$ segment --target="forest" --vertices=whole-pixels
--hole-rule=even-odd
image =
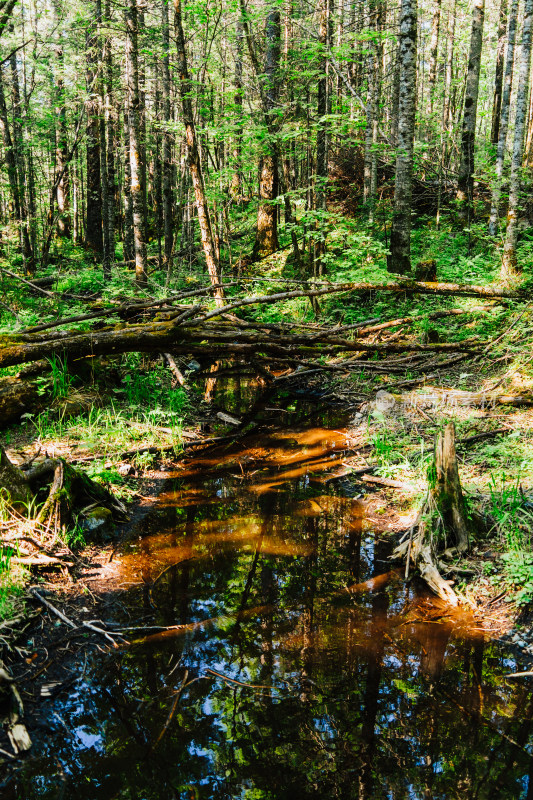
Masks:
[[[533,188],[532,0],[85,0],[0,0],[0,798],[287,800],[297,798],[526,800],[533,797]]]

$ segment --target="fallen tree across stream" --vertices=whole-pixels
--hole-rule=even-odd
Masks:
[[[516,292],[488,287],[403,281],[382,285],[363,283],[337,284],[316,289],[298,290],[241,298],[208,312],[202,304],[176,308],[172,304],[177,300],[207,292],[205,288],[164,300],[101,309],[97,311],[4,336],[0,339],[0,368],[27,363],[59,353],[73,359],[126,352],[168,352],[207,355],[216,359],[230,354],[245,355],[264,352],[288,361],[297,354],[290,349],[298,348],[297,356],[318,356],[322,345],[327,345],[328,351],[393,352],[421,351],[432,352],[472,352],[485,343],[468,340],[457,343],[423,343],[407,341],[375,342],[360,341],[355,328],[355,339],[338,338],[335,328],[314,328],[312,333],[288,334],[278,325],[279,334],[276,338],[276,329],[240,320],[229,313],[248,306],[269,304],[299,297],[315,297],[341,293],[408,292],[500,298],[521,298]],[[108,317],[114,313],[128,320],[149,312],[158,314],[156,319],[111,325],[87,331],[76,328],[57,330],[69,324]],[[214,318],[222,316],[226,319],[215,324]],[[244,330],[256,326],[255,334]],[[406,318],[397,323],[406,324]]]
[[[269,305],[297,298],[342,294],[358,296],[381,292],[438,294],[490,298],[522,299],[522,295],[504,288],[400,280],[395,282],[377,285],[366,283],[321,284],[263,295],[241,296],[213,309],[207,306],[207,297],[214,289],[210,286],[188,290],[166,298],[104,306],[86,313],[60,319],[0,337],[0,368],[39,362],[42,371],[47,369],[47,360],[59,356],[71,365],[86,359],[132,352],[163,354],[168,363],[175,356],[191,357],[208,366],[230,359],[254,368],[268,383],[285,370],[284,377],[316,371],[344,373],[360,369],[400,375],[413,368],[422,374],[449,367],[461,359],[487,350],[491,343],[475,338],[455,342],[427,341],[401,336],[404,329],[416,323],[420,315],[383,321],[375,317],[350,325],[327,326],[316,323],[280,322],[270,323],[237,317],[234,313],[252,306]],[[0,425],[8,424],[26,411],[35,411],[41,402],[30,379],[22,373],[15,378],[0,380]],[[445,309],[428,315],[433,320],[465,314],[464,309]],[[181,305],[187,299],[192,305]]]

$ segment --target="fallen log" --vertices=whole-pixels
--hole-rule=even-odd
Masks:
[[[324,288],[274,293],[270,295],[256,295],[229,303],[206,314],[198,320],[203,322],[216,316],[228,313],[234,309],[251,305],[269,303],[301,297],[317,297],[337,293],[343,293],[347,292],[359,294],[379,292],[406,293],[415,293],[448,296],[478,296],[490,298],[525,299],[524,295],[518,292],[503,288],[447,283],[418,282],[407,279],[391,283],[381,284],[357,283],[333,284]]]
[[[197,321],[181,325],[178,320],[164,321],[112,326],[97,331],[81,332],[76,330],[56,332],[50,335],[21,333],[0,338],[0,368],[29,362],[59,354],[70,359],[76,359],[129,352],[172,352],[176,354],[203,354],[214,361],[232,354],[252,355],[256,353],[266,352],[288,358],[298,358],[302,356],[316,357],[322,354],[322,346],[327,348],[328,355],[340,351],[387,353],[418,352],[438,353],[445,352],[473,352],[486,343],[472,340],[465,340],[459,344],[449,343],[423,344],[416,342],[402,341],[370,343],[337,338],[327,334],[322,341],[315,333],[312,338],[299,335],[268,338],[257,333],[214,326],[199,325]]]
[[[19,419],[23,413],[35,410],[42,400],[39,394],[38,389],[35,383],[15,377],[7,377],[0,379],[0,427],[7,425]]]

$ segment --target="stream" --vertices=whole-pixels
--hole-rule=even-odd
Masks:
[[[32,732],[34,747],[4,796],[15,799],[86,800],[304,800],[308,798],[444,798],[533,798],[533,682],[504,677],[518,668],[511,654],[498,643],[489,641],[472,617],[460,612],[451,615],[416,581],[405,582],[388,560],[392,547],[388,516],[367,503],[371,495],[349,477],[327,480],[351,453],[349,421],[338,413],[311,414],[308,404],[274,402],[259,414],[260,426],[235,444],[206,451],[176,470],[154,509],[115,556],[109,591],[109,617],[123,632],[129,644],[78,658],[70,687],[44,702],[40,730]],[[225,409],[237,414],[248,400],[241,395]]]

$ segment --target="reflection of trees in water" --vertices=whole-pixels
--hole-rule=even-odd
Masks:
[[[48,752],[50,774],[57,772],[55,758],[76,765],[67,776],[70,796],[98,800],[128,797],[155,800],[189,797],[187,786],[198,787],[199,796],[216,800],[287,800],[413,798],[466,798],[470,800],[517,800],[532,770],[528,753],[533,715],[533,692],[495,679],[504,670],[501,661],[491,666],[497,650],[480,639],[458,644],[448,623],[392,627],[404,589],[399,587],[333,602],[332,598],[340,587],[381,574],[389,547],[378,538],[362,546],[362,523],[354,501],[333,502],[320,516],[296,517],[289,512],[299,497],[267,492],[254,504],[243,494],[224,506],[187,507],[178,527],[174,518],[170,546],[198,544],[197,526],[205,519],[244,519],[252,508],[260,532],[244,552],[214,545],[206,559],[176,565],[160,583],[155,599],[165,624],[190,622],[211,615],[233,614],[233,622],[214,631],[206,629],[150,647],[125,650],[93,675],[90,700],[67,702],[60,715],[70,730],[81,729],[103,735],[103,748],[80,748],[75,737],[59,746],[52,736]],[[273,536],[311,544],[308,555],[295,557],[276,556],[262,551],[261,543]],[[152,747],[165,727],[186,668],[193,682],[183,691],[175,714],[156,747]],[[245,683],[273,686],[269,691],[228,683],[207,673],[209,667]],[[18,795],[25,798],[48,797],[28,780]],[[253,619],[243,613],[261,604],[269,609]],[[100,776],[87,793],[87,776]],[[138,595],[139,618],[147,610]],[[389,592],[396,591],[394,606]]]

